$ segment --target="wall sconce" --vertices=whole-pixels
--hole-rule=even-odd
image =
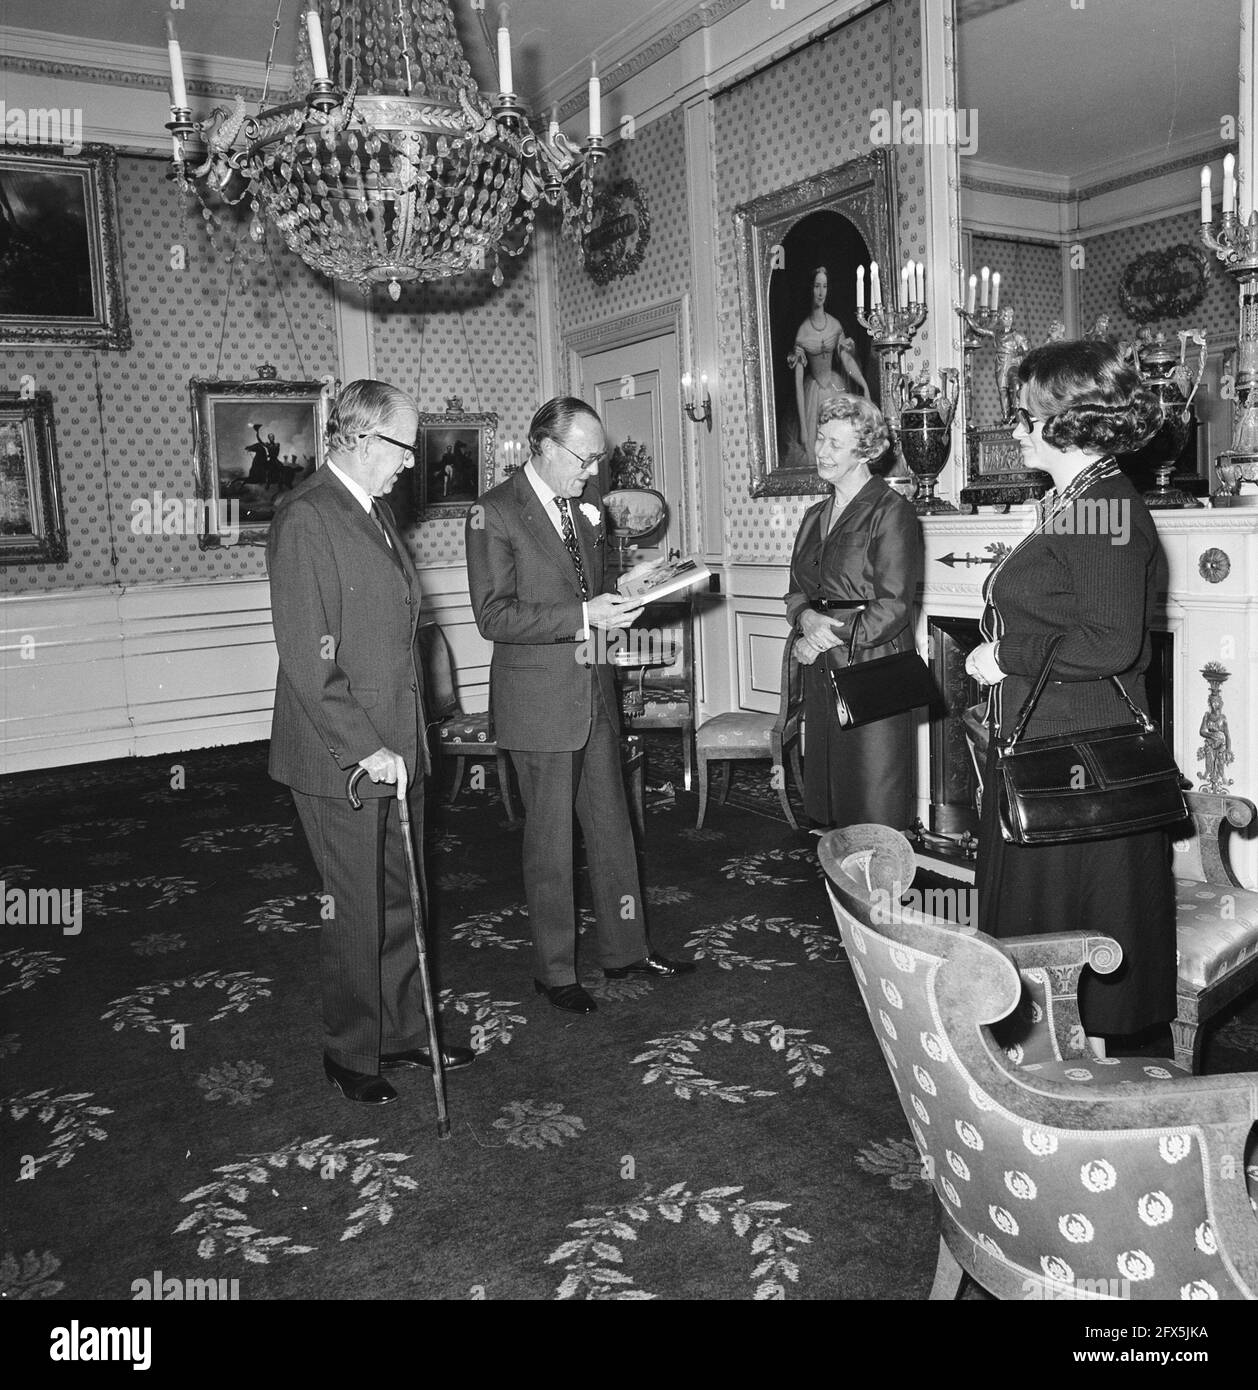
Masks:
[[[686,415],[694,423],[705,424],[710,432],[713,426],[712,405],[708,384],[708,377],[706,373],[701,374],[700,387],[703,399],[701,407],[696,393],[693,388],[693,379],[690,373],[685,373],[681,379],[683,406]]]
[[[523,455],[524,447],[523,442],[515,438],[510,438],[502,441],[500,448],[503,476],[508,476],[520,468],[524,460]]]

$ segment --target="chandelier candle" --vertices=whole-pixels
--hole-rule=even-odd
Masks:
[[[509,15],[509,5],[503,4],[499,11],[499,26],[497,32],[497,51],[500,89],[503,94],[510,94],[514,92],[510,38],[508,21]]]
[[[590,140],[602,139],[601,84],[598,76],[597,61],[592,59],[588,91],[588,100],[590,115]]]
[[[307,12],[305,17],[310,49],[314,81],[326,82],[330,80],[324,40],[318,12],[312,8]]]
[[[172,111],[188,109],[188,99],[181,52],[174,25],[173,17],[168,15],[166,20],[168,39],[168,51],[171,70],[171,83]]]

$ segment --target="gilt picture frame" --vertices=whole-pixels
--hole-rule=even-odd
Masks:
[[[824,311],[838,322],[849,359],[835,371],[859,370],[846,377],[849,389],[858,390],[861,376],[873,403],[880,404],[879,365],[869,336],[856,316],[856,269],[875,260],[890,278],[898,261],[895,226],[896,195],[894,165],[887,150],[881,148],[791,186],[740,205],[734,212],[743,334],[742,348],[749,440],[751,497],[820,494],[829,490],[816,474],[804,436],[807,430],[800,413],[793,352],[813,308],[812,296],[820,268],[826,271]]]
[[[324,440],[329,408],[328,390],[321,381],[285,381],[266,377],[246,382],[194,378],[189,384],[193,421],[198,497],[202,503],[201,550],[236,544],[265,545],[279,498],[325,462]]]
[[[68,556],[53,414],[53,397],[47,390],[30,393],[0,392],[0,566],[65,562]]]
[[[0,147],[0,225],[4,233],[0,258],[0,347],[29,346],[125,350],[133,344],[125,300],[117,208],[117,151],[106,145],[84,145],[75,156],[56,153],[49,147],[11,146]]]
[[[472,503],[495,483],[495,454],[498,417],[496,413],[448,410],[440,413],[420,413],[418,426],[415,467],[410,471],[415,518],[420,521],[464,517]]]

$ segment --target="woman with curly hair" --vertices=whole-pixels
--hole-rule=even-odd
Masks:
[[[914,644],[914,604],[923,566],[921,534],[914,508],[878,475],[881,460],[892,463],[887,426],[879,409],[863,397],[843,395],[822,403],[815,443],[818,473],[835,491],[806,512],[795,543],[786,609],[795,634],[795,655],[805,666],[805,811],[814,823],[825,826],[877,822],[903,830],[911,821],[914,790],[913,715],[901,714],[854,729],[839,726],[827,667],[862,661],[911,650]]]
[[[1087,340],[1051,342],[1028,353],[1018,371],[1020,385],[1015,432],[1025,466],[1050,473],[1055,489],[1043,500],[1041,522],[996,567],[985,586],[984,641],[967,657],[966,670],[989,688],[988,725],[1007,738],[1055,637],[1062,635],[1049,677],[1026,730],[1026,737],[1070,733],[1132,721],[1109,676],[1117,676],[1134,703],[1147,710],[1144,673],[1149,665],[1160,547],[1148,509],[1113,457],[1134,451],[1161,425],[1161,404],[1111,345]],[[1119,940],[1125,956],[1118,972],[1104,977],[1085,971],[1078,996],[1085,1032],[1095,1040],[1138,1033],[1174,1018],[1176,1011],[1175,913],[1168,836],[1162,829],[1085,843],[1027,847],[1004,842],[999,828],[993,739],[986,766],[976,881],[979,929],[997,937],[1060,932],[1105,933]]]

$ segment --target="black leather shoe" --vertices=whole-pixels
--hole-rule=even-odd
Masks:
[[[672,977],[692,973],[696,968],[695,962],[676,962],[652,951],[646,958],[622,967],[604,969],[604,976],[609,979],[621,979],[636,975],[658,978]]]
[[[323,1060],[325,1073],[329,1081],[346,1099],[359,1103],[373,1105],[384,1105],[397,1099],[398,1093],[389,1082],[378,1076],[357,1072],[341,1066],[325,1055]]]
[[[380,1063],[382,1071],[403,1068],[432,1068],[431,1051],[425,1047],[400,1052],[381,1054]],[[470,1066],[477,1055],[471,1048],[452,1046],[442,1048],[440,1053],[444,1070],[455,1070]]]
[[[567,985],[549,987],[535,979],[535,989],[538,994],[545,995],[553,1006],[562,1010],[580,1014],[587,1014],[597,1011],[597,1005],[594,1000],[581,985],[575,983]]]

